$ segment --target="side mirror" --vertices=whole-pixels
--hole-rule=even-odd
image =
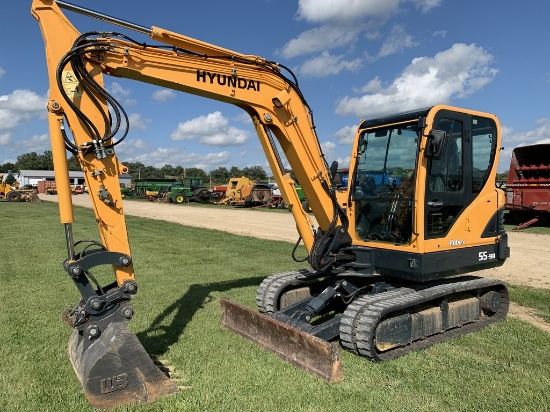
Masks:
[[[329,170],[331,179],[334,180],[334,178],[336,174],[338,167],[338,163],[337,161],[333,161],[331,165]]]
[[[427,137],[427,142],[425,152],[425,157],[431,159],[440,159],[442,154],[446,138],[446,132],[442,130],[434,130],[432,129],[429,133]]]

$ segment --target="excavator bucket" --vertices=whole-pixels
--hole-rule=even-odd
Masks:
[[[342,367],[339,348],[335,345],[325,341],[303,331],[222,297],[221,301],[222,311],[221,325],[226,328],[235,332],[277,355],[283,359],[301,368],[330,382],[334,382],[343,380]]]
[[[136,402],[149,403],[162,396],[176,393],[178,388],[154,363],[143,347],[134,333],[130,332],[124,322],[113,322],[96,338],[90,343],[89,338],[81,335],[78,330],[74,331],[70,339],[68,349],[71,362],[79,380],[90,403],[94,408],[104,409]]]

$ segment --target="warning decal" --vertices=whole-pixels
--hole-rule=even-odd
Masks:
[[[81,97],[82,93],[81,88],[80,90],[79,82],[75,75],[73,71],[63,71],[62,78],[62,82],[64,89],[68,96],[72,99]]]

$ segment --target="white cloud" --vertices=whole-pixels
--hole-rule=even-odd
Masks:
[[[411,0],[415,7],[425,13],[436,7],[440,7],[442,0]]]
[[[148,152],[150,149],[146,142],[141,139],[133,139],[127,138],[116,147],[117,155],[121,158],[128,159],[135,158],[133,157],[138,156],[144,152]]]
[[[129,115],[128,116],[131,130],[144,130],[146,129],[148,124],[151,123],[151,119],[143,119],[140,114],[136,113],[133,113]]]
[[[338,163],[339,168],[349,168],[350,164],[350,156],[345,156],[347,157],[338,157],[335,159]]]
[[[371,41],[380,37],[379,27],[386,23],[390,16],[401,11],[401,5],[411,3],[424,13],[440,5],[442,0],[299,0],[297,18],[320,26],[303,32],[286,43],[277,53],[284,58],[292,58],[297,56],[309,54],[356,45],[360,34],[366,30],[365,37]],[[383,45],[379,53],[378,58],[387,56],[405,48],[416,45],[411,36],[406,34],[401,28],[394,28],[390,36]]]
[[[223,151],[221,152],[209,153],[206,155],[196,159],[192,162],[192,167],[200,168],[206,171],[212,170],[226,165],[230,162],[232,157],[228,151]]]
[[[166,89],[159,89],[161,90],[156,90],[152,95],[152,99],[155,101],[163,103],[166,102],[173,100],[177,97],[176,93],[172,90]]]
[[[324,142],[320,143],[322,150],[325,155],[328,154],[332,153],[336,145],[334,142],[328,141],[329,142]]]
[[[0,95],[0,131],[5,131],[14,129],[20,124],[29,121],[35,117],[45,118],[47,114],[47,98],[29,90],[15,90],[10,95]]]
[[[493,57],[482,48],[474,44],[468,45],[460,43],[454,45],[449,49],[439,53],[432,57],[422,57],[414,59],[394,81],[387,87],[370,94],[359,97],[345,97],[340,100],[335,112],[342,115],[354,115],[361,118],[377,116],[435,104],[447,103],[454,97],[462,98],[479,90],[492,81],[499,70],[490,67]],[[378,85],[376,78],[374,83],[369,81],[370,87]]]
[[[400,26],[396,25],[392,29],[390,34],[383,43],[376,58],[377,59],[391,55],[403,50],[403,49],[413,47],[418,45],[418,43],[414,42],[413,37],[405,32],[404,28]]]
[[[174,165],[186,166],[187,168],[194,167],[200,168],[206,171],[218,168],[218,167],[225,166],[230,162],[232,157],[228,151],[224,151],[212,153],[202,154],[185,152],[180,148],[169,147],[157,148],[155,150],[135,154],[130,156],[126,151],[119,150],[119,157],[122,153],[122,162],[138,162],[159,168],[167,164]]]
[[[19,149],[25,149],[40,153],[50,148],[50,141],[49,134],[44,134],[38,135],[34,135],[29,139],[19,140],[13,143],[14,148]]]
[[[172,162],[172,158],[177,152],[174,148],[165,148],[159,147],[154,150],[150,150],[144,153],[134,154],[133,156],[129,156],[129,154],[122,150],[128,148],[126,144],[126,146],[120,150],[120,154],[125,155],[120,157],[124,159],[123,162],[140,162],[148,166],[161,167],[167,164],[175,164]]]
[[[11,141],[11,134],[6,132],[7,133],[4,133],[0,134],[0,146],[7,145],[9,145]]]
[[[4,76],[3,75],[7,72],[1,67],[0,68],[0,78]]]
[[[502,145],[504,148],[500,153],[500,159],[498,169],[501,172],[506,171],[509,169],[512,152],[514,148],[521,146],[540,144],[546,144],[550,143],[550,118],[543,118],[536,121],[537,126],[535,129],[527,131],[516,131],[512,128],[502,125],[501,124],[502,140]]]
[[[285,44],[282,49],[276,52],[285,58],[290,58],[301,55],[309,54],[325,50],[330,50],[336,48],[343,47],[356,41],[361,27],[334,27],[326,25],[303,32],[297,37],[291,40]]]
[[[320,77],[337,74],[344,70],[349,71],[357,71],[362,66],[362,60],[358,58],[353,60],[344,60],[342,55],[331,55],[326,51],[321,54],[321,55],[306,61],[299,67],[299,72],[304,75],[314,77]]]
[[[352,144],[354,141],[355,135],[357,128],[357,126],[346,126],[336,131],[335,136],[339,138],[339,144]]]
[[[386,16],[396,11],[401,0],[386,0],[382,1],[378,0],[299,0],[298,10],[297,14],[298,18],[303,19],[309,22],[346,21],[351,21],[363,18],[366,16]]]
[[[201,116],[185,122],[180,122],[177,128],[171,135],[171,140],[197,140],[202,144],[218,146],[223,146],[240,145],[246,143],[249,137],[249,132],[244,130],[229,126],[228,120],[218,111],[205,116]]]
[[[377,76],[360,89],[358,92],[367,93],[375,93],[379,92],[383,90],[383,87],[380,78]]]
[[[49,134],[34,135],[26,140],[19,137],[16,139],[12,139],[12,133],[7,132],[0,134],[0,146],[4,155],[6,155],[3,161],[0,161],[0,164],[9,161],[7,154],[14,157],[15,159],[19,154],[31,152],[42,153],[51,148]],[[15,160],[11,161],[15,163]]]
[[[124,89],[118,82],[114,82],[110,84],[112,85],[106,87],[108,92],[118,101],[123,102],[124,106],[131,106],[136,104],[137,100],[129,97],[131,92],[130,89]]]
[[[536,121],[539,126],[533,130],[521,132],[517,132],[509,128],[502,127],[503,142],[507,146],[511,146],[510,149],[519,146],[530,145],[534,144],[547,143],[550,141],[550,118],[543,118]]]
[[[299,0],[297,17],[309,22],[320,23],[331,21],[354,21],[368,17],[372,17],[385,18],[399,11],[401,4],[410,2],[419,10],[424,13],[440,5],[443,0],[341,0]]]
[[[126,89],[125,89],[118,83],[117,82],[113,82],[108,89],[109,93],[116,99],[124,99],[128,97],[130,93],[130,90]]]
[[[242,112],[232,117],[232,120],[249,125],[252,125],[252,120],[250,116],[247,112],[243,111]]]

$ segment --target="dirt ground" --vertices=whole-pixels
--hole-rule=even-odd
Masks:
[[[292,215],[284,213],[266,213],[258,210],[244,209],[238,209],[220,206],[204,207],[193,207],[163,203],[149,202],[124,201],[124,213],[128,215],[168,221],[196,227],[200,227],[228,232],[240,235],[283,241],[296,242],[298,235]],[[511,256],[502,267],[476,272],[476,275],[499,279],[508,283],[539,288],[550,289],[550,235],[541,235],[518,232],[508,232]],[[546,323],[531,309],[521,307],[512,303],[508,314],[533,323],[550,333],[550,324]],[[91,202],[89,196],[83,195],[76,195],[72,197],[74,205],[91,207]],[[47,201],[57,201],[57,196],[45,195],[40,195],[41,199]]]

